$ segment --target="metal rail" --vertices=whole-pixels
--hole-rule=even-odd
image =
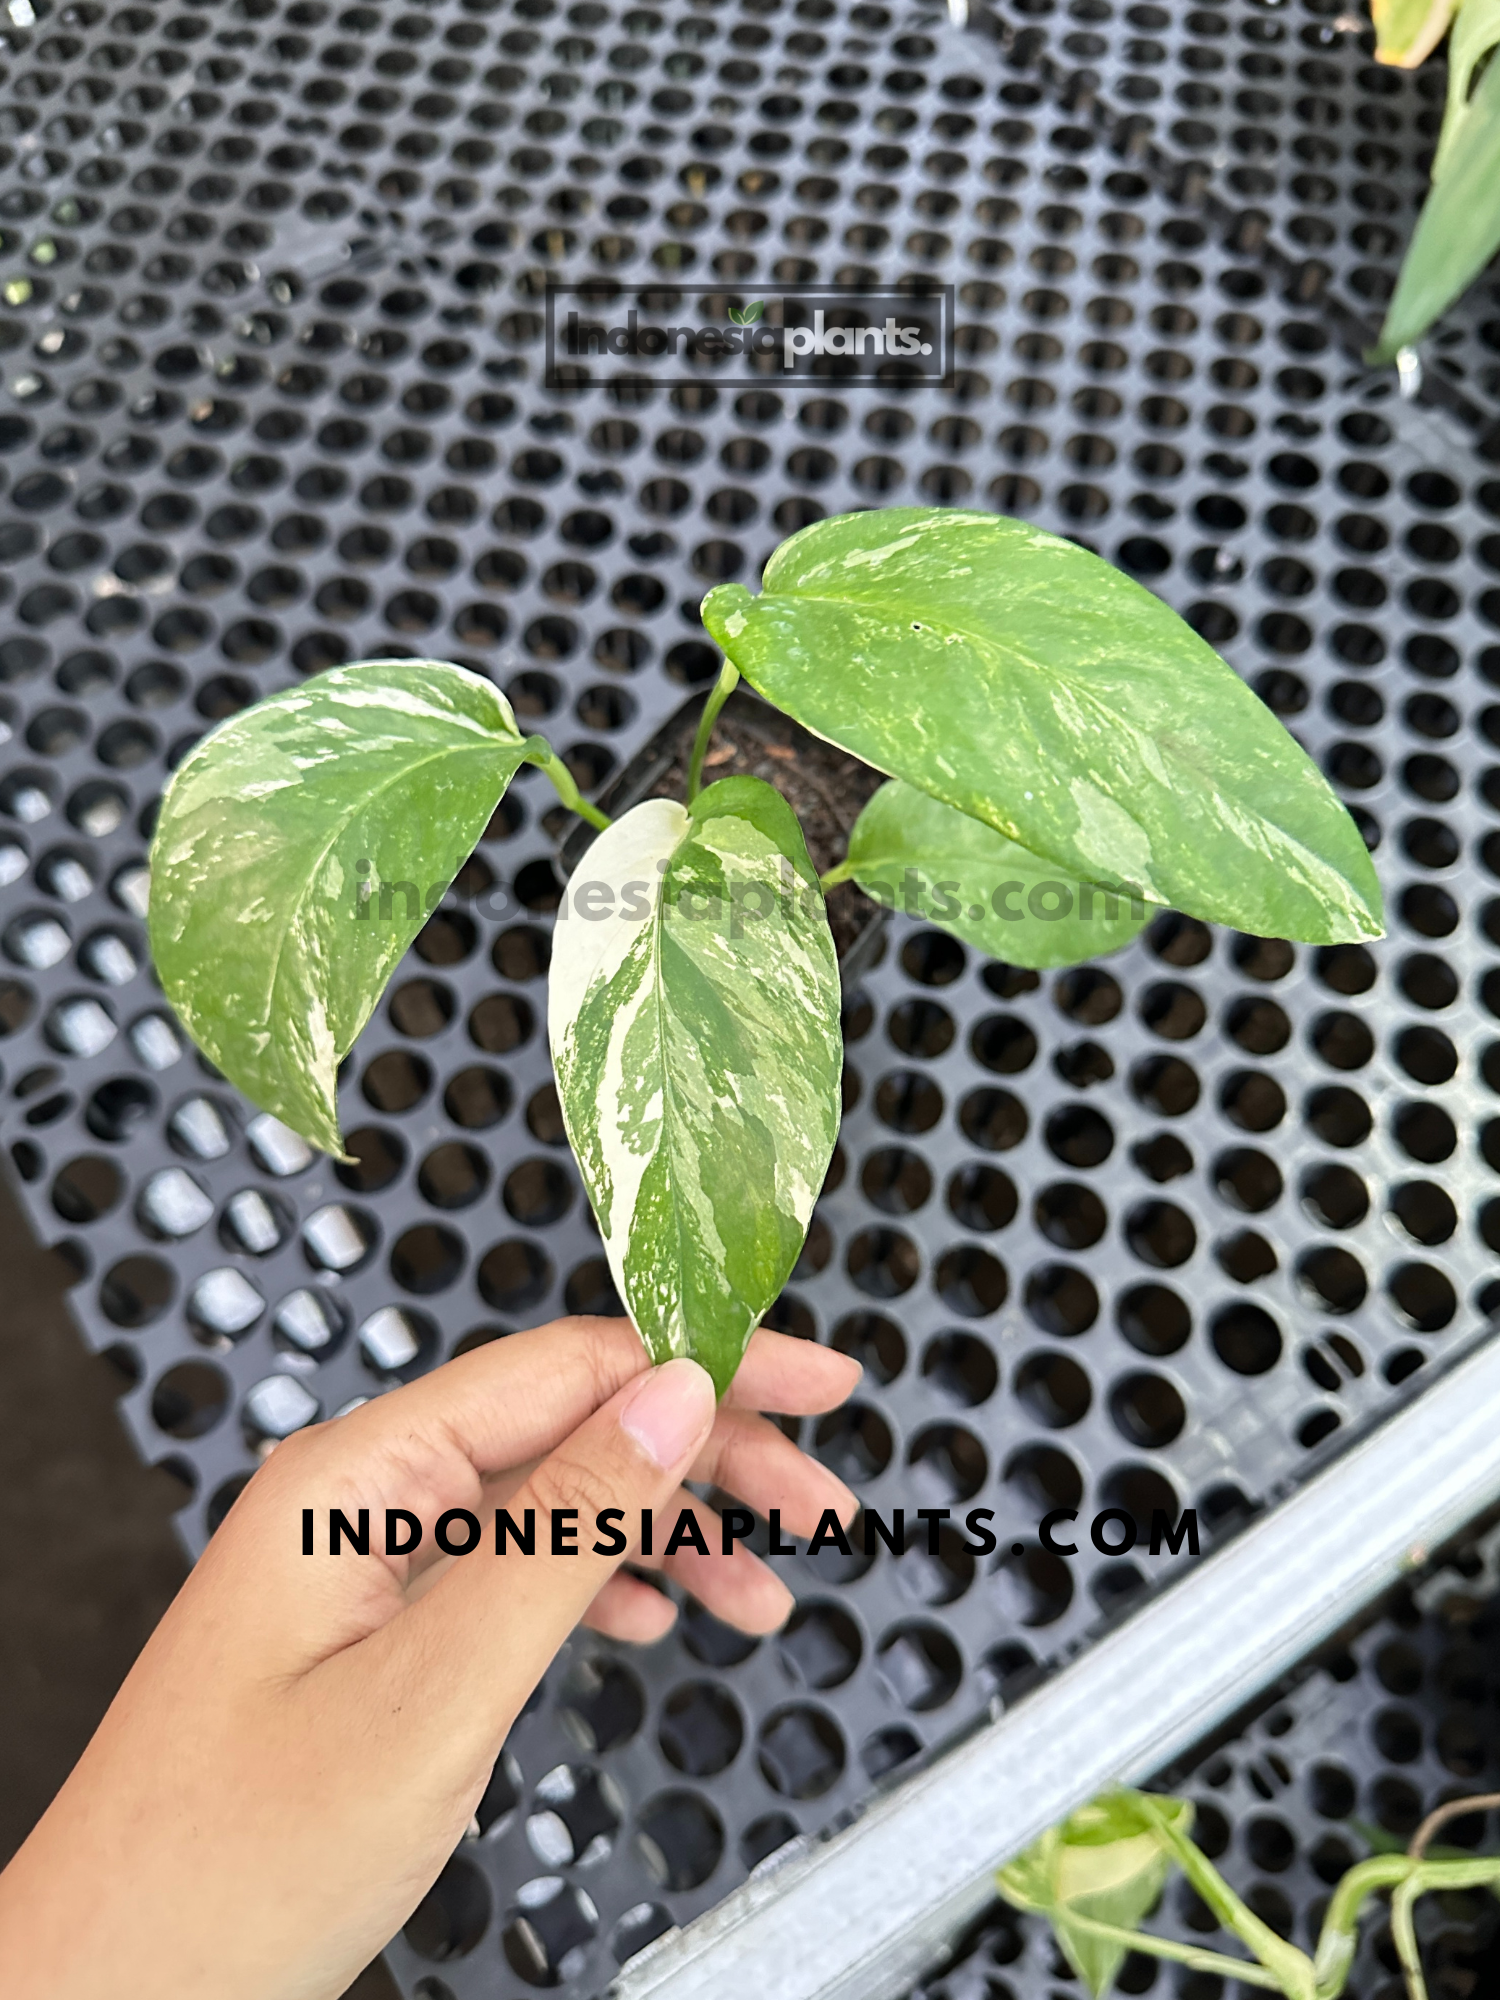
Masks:
[[[1353,1619],[1380,1594],[1500,1498],[1500,1339],[1492,1338],[1223,1548],[1202,1561],[1034,1692],[829,1839],[794,1849],[686,1929],[669,1933],[627,1967],[609,1991],[622,2000],[893,2000],[942,1959],[953,1939],[990,1898],[992,1872],[1067,1813],[1114,1782],[1141,1783],[1171,1764]]]

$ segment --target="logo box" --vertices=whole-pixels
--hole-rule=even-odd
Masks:
[[[546,387],[604,385],[626,376],[668,388],[706,381],[824,390],[836,382],[951,384],[954,365],[954,287],[946,286],[918,293],[856,286],[771,284],[731,289],[721,281],[697,285],[657,281],[630,288],[600,278],[572,284],[549,279],[546,292]]]

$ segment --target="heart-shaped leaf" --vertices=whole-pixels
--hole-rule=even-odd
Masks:
[[[758,779],[737,776],[706,787],[690,809],[661,798],[639,804],[593,842],[573,879],[555,929],[549,993],[549,1035],[564,1120],[596,1215],[617,1289],[656,1362],[685,1353],[703,1363],[723,1393],[757,1322],[779,1294],[800,1251],[833,1149],[840,1115],[840,982],[823,900],[796,819],[777,791]]]
[[[1158,1900],[1173,1864],[1153,1819],[1130,1792],[1118,1790],[1078,1810],[1060,1826],[1054,1827],[996,1875],[999,1892],[1014,1906],[1046,1916],[1063,1951],[1096,2000],[1108,1990],[1128,1952],[1126,1943],[1096,1936],[1074,1919],[1082,1918],[1133,1931]],[[1153,1801],[1184,1835],[1191,1825],[1193,1806],[1186,1800],[1162,1798]]]
[[[869,800],[850,833],[847,868],[860,887],[876,901],[937,923],[995,959],[1032,969],[1068,965],[1121,948],[1141,930],[1155,909],[1116,882],[1080,882],[972,817],[899,780],[890,780]]]
[[[816,733],[979,820],[1076,879],[1119,879],[1153,902],[1259,934],[1324,943],[1381,934],[1381,894],[1358,829],[1310,760],[1246,685],[1173,611],[1113,567],[1066,541],[1016,520],[950,509],[887,509],[825,519],[791,537],[769,562],[758,598],[739,585],[719,585],[703,602],[703,621],[733,663],[759,691]]]
[[[459,667],[434,661],[390,660],[337,668],[242,710],[197,744],[176,771],[163,800],[151,853],[149,935],[161,985],[196,1043],[249,1098],[326,1152],[342,1153],[336,1106],[337,1068],[379,1000],[387,979],[468,856],[527,751],[509,705],[489,682]]]

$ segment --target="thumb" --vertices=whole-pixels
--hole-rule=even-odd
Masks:
[[[714,1425],[717,1404],[711,1376],[694,1361],[678,1357],[635,1378],[539,1463],[507,1504],[512,1520],[524,1524],[526,1509],[535,1509],[535,1554],[523,1555],[510,1541],[505,1556],[495,1556],[493,1532],[487,1527],[477,1548],[386,1629],[424,1679],[439,1660],[470,1685],[452,1690],[472,1721],[483,1715],[502,1730],[507,1727],[601,1588],[625,1560],[626,1552],[600,1553],[595,1519],[606,1507],[624,1510],[617,1529],[635,1544],[642,1510],[669,1502]],[[576,1549],[562,1552],[553,1536],[553,1515],[576,1509]]]

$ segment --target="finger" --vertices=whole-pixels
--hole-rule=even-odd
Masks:
[[[801,1339],[761,1327],[754,1333],[724,1401],[730,1407],[794,1415],[819,1414],[845,1401],[861,1380],[864,1370],[854,1358],[808,1340]]]
[[[415,1445],[431,1442],[484,1473],[527,1459],[543,1457],[631,1379],[650,1368],[650,1359],[630,1320],[576,1316],[490,1342],[338,1420],[336,1427],[344,1454],[359,1446],[373,1457],[383,1448],[410,1452]]]
[[[661,1574],[683,1587],[721,1621],[758,1635],[779,1628],[792,1609],[794,1597],[766,1562],[735,1538],[725,1549],[722,1517],[710,1504],[683,1487],[657,1518],[654,1554],[634,1558],[638,1566]],[[693,1516],[705,1547],[700,1550],[685,1538],[671,1554],[666,1552],[684,1513]]]
[[[825,1466],[803,1453],[778,1427],[759,1415],[721,1408],[716,1423],[689,1476],[746,1502],[766,1520],[776,1508],[785,1531],[810,1537],[827,1509],[833,1511],[843,1526],[853,1519],[859,1503],[852,1491]]]
[[[240,1561],[264,1566],[269,1552],[282,1618],[272,1631],[252,1606],[245,1641],[257,1650],[272,1636],[292,1673],[365,1636],[401,1609],[406,1584],[434,1561],[433,1525],[450,1508],[474,1509],[483,1502],[482,1477],[522,1461],[539,1460],[628,1382],[644,1379],[650,1361],[629,1321],[578,1318],[491,1343],[347,1415],[296,1434],[279,1446],[250,1484],[257,1505],[234,1508],[204,1557],[211,1570]],[[302,1555],[305,1514],[326,1525],[333,1509],[370,1522],[370,1554],[331,1561],[320,1529],[312,1563]],[[425,1531],[413,1554],[387,1554],[383,1527],[391,1508],[416,1514]]]
[[[279,1447],[257,1477],[259,1508],[235,1508],[209,1552],[212,1562],[228,1561],[258,1515],[256,1538],[278,1550],[276,1589],[284,1607],[281,1649],[292,1672],[366,1636],[402,1608],[406,1587],[440,1558],[430,1530],[448,1509],[482,1507],[490,1478],[505,1479],[504,1468],[539,1460],[621,1387],[646,1373],[646,1353],[629,1321],[577,1317],[489,1344],[345,1416],[298,1434]],[[839,1399],[858,1378],[858,1364],[825,1348],[762,1329],[752,1339],[732,1397],[809,1411]],[[309,1564],[301,1555],[304,1512],[325,1524],[336,1507],[355,1520],[366,1509],[373,1527],[371,1555]],[[382,1530],[387,1509],[414,1512],[427,1530],[411,1555],[386,1555]],[[806,1493],[791,1448],[781,1462],[790,1483],[788,1506]],[[780,1500],[769,1481],[753,1489],[763,1511]],[[257,1622],[252,1616],[246,1642],[258,1649]]]
[[[804,1454],[775,1424],[757,1414],[721,1405],[709,1438],[688,1476],[743,1501],[766,1519],[777,1508],[783,1531],[809,1537],[830,1508],[845,1527],[858,1511],[858,1498],[829,1469]],[[533,1467],[524,1464],[483,1478],[481,1511],[486,1516],[495,1505],[509,1506]],[[417,1580],[430,1566],[452,1562],[426,1541],[410,1558],[408,1598]],[[677,1505],[693,1506],[693,1495],[683,1492]]]
[[[696,1502],[694,1510],[701,1521],[710,1552],[707,1556],[688,1545],[661,1560],[662,1573],[689,1593],[721,1622],[759,1636],[780,1628],[794,1607],[794,1595],[766,1562],[739,1543],[727,1557],[718,1545],[719,1520],[703,1502]]]
[[[337,1463],[348,1485],[360,1484],[359,1504],[406,1505],[425,1516],[468,1503],[470,1466],[484,1475],[543,1456],[650,1363],[630,1320],[577,1316],[489,1343],[305,1436],[312,1456]],[[848,1397],[863,1372],[850,1356],[762,1328],[752,1338],[727,1400],[734,1407],[810,1415],[833,1407]],[[328,1504],[340,1504],[343,1494],[331,1494]]]
[[[496,1508],[509,1506],[538,1460],[523,1462],[502,1472],[486,1473],[478,1482],[479,1499],[477,1505],[465,1501],[485,1520],[490,1520]],[[429,1573],[436,1569],[444,1569],[457,1559],[442,1553],[434,1540],[424,1539],[407,1559],[407,1595],[409,1600],[419,1588],[426,1589],[435,1579]]]
[[[377,1701],[416,1709],[418,1731],[456,1731],[460,1742],[478,1749],[500,1740],[561,1644],[623,1562],[625,1551],[610,1554],[595,1525],[604,1509],[619,1508],[628,1524],[669,1502],[712,1425],[715,1409],[713,1385],[706,1371],[684,1357],[632,1380],[535,1467],[510,1505],[516,1520],[534,1508],[538,1529],[534,1555],[477,1553],[459,1562],[399,1617],[317,1670],[338,1684],[347,1676],[368,1702],[373,1682]],[[570,1509],[577,1514],[576,1552],[560,1553],[548,1525]]]
[[[656,1642],[670,1630],[677,1617],[676,1605],[663,1592],[621,1570],[610,1578],[587,1611],[582,1622],[587,1626],[613,1639],[633,1644],[648,1645]]]

